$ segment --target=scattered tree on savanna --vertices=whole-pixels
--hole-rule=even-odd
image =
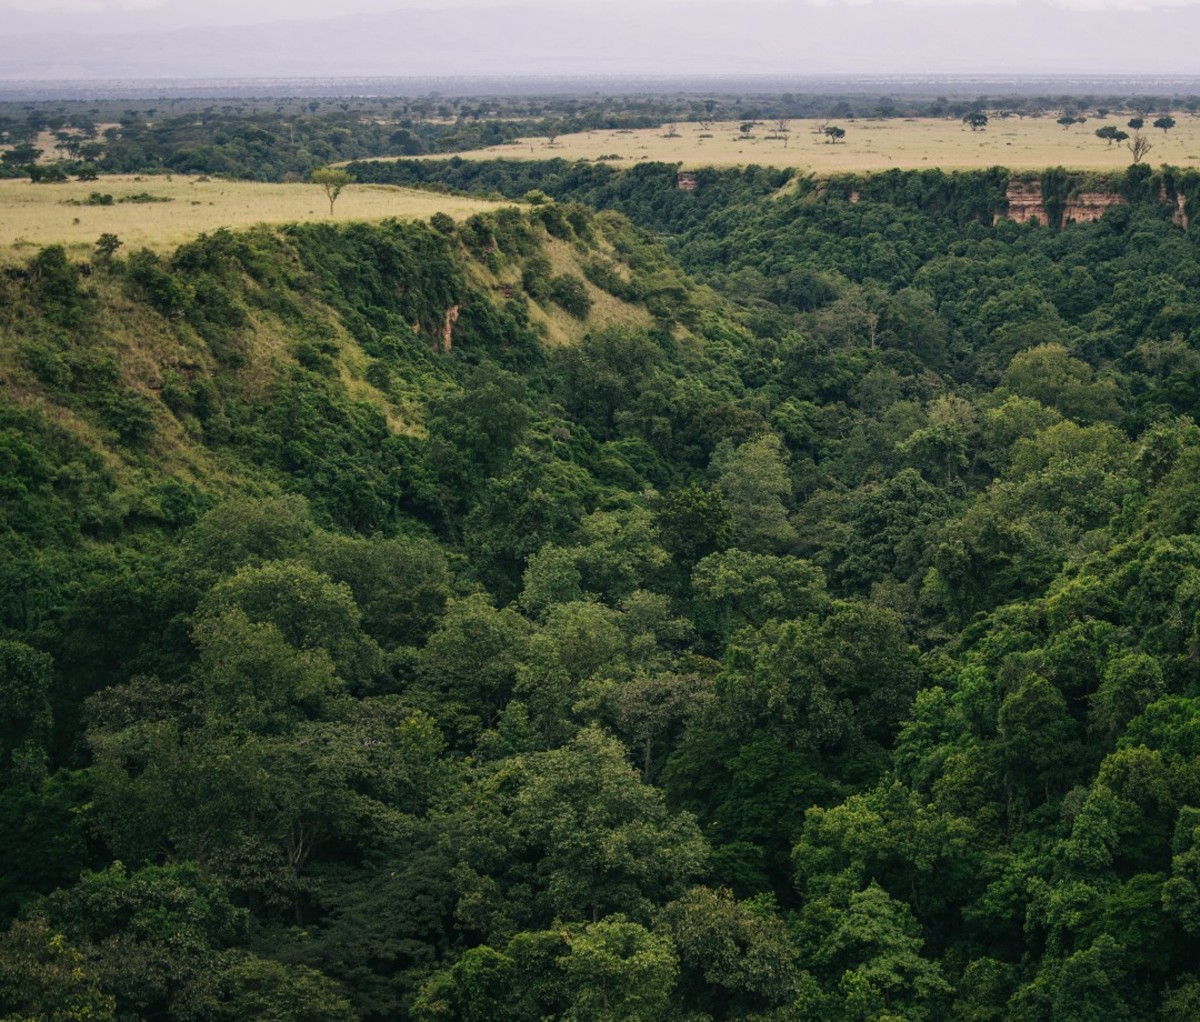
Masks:
[[[1119,143],[1123,142],[1129,138],[1128,133],[1120,130],[1112,125],[1110,125],[1096,130],[1095,135],[1099,138],[1106,141],[1110,147],[1115,142]]]
[[[664,137],[671,138],[679,137],[677,122],[667,122],[664,126],[665,133]]]
[[[27,142],[22,142],[13,146],[0,155],[0,164],[7,168],[17,168],[22,169],[36,162],[43,154],[42,150]]]
[[[1134,135],[1132,139],[1126,142],[1126,148],[1130,151],[1133,156],[1133,164],[1139,164],[1146,155],[1150,152],[1153,147],[1149,140],[1139,132]]]
[[[779,134],[784,134],[790,131],[790,118],[786,117],[780,117],[775,119],[775,131]]]
[[[836,126],[829,126],[824,129],[824,133],[827,137],[827,143],[836,143],[844,139],[846,132],[843,128]]]
[[[1153,121],[1153,127],[1161,129],[1166,134],[1172,128],[1176,126],[1176,122],[1174,118],[1168,115],[1164,115]]]
[[[740,134],[744,137],[749,137],[756,123],[752,121],[744,121],[739,125]]]
[[[346,186],[352,183],[352,177],[348,172],[339,168],[326,167],[315,170],[311,176],[311,182],[321,186],[329,203],[331,216],[333,215],[335,203]]]
[[[972,132],[986,128],[989,119],[987,115],[980,111],[975,111],[965,114],[961,121],[971,127]]]
[[[1140,117],[1134,117],[1127,122],[1127,126],[1139,132],[1143,128],[1145,123],[1144,118]]]
[[[557,139],[562,132],[562,128],[561,124],[553,123],[546,127],[545,132],[548,147],[553,147],[556,143]]]
[[[1064,131],[1076,124],[1082,124],[1086,122],[1087,118],[1082,116],[1076,116],[1067,114],[1058,118],[1056,122],[1064,127]]]

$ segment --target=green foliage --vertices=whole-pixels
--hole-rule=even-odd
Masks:
[[[421,162],[359,166],[357,177],[546,196],[463,223],[327,224],[213,233],[166,256],[101,242],[89,268],[51,247],[0,277],[0,1013],[23,1019],[710,1019],[1174,1019],[1194,1016],[1200,904],[1197,659],[1200,654],[1200,320],[1196,240],[1172,222],[1177,197],[1199,194],[1193,172],[1142,168],[1098,182],[1053,169],[1040,178],[1049,206],[1102,186],[1125,198],[1100,221],[1052,231],[1002,220],[1008,173],[894,172],[822,184],[760,169],[701,171],[694,194],[675,188],[675,167]],[[450,126],[397,128],[363,116],[329,149],[268,156],[271,135],[225,139],[195,161],[313,170],[377,134],[403,148],[436,144]],[[585,309],[590,284],[644,310],[649,328],[614,325],[610,301]],[[131,124],[110,142],[114,161],[162,136]],[[548,348],[529,302],[565,307]],[[332,113],[296,129],[310,145]],[[494,290],[520,273],[525,294]]]
[[[550,278],[546,285],[548,297],[575,318],[582,321],[588,318],[592,303],[582,279],[569,274],[561,274]]]

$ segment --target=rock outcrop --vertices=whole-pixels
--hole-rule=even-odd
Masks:
[[[453,328],[460,314],[460,305],[455,305],[446,311],[442,332],[442,342],[441,349],[444,353],[452,351],[453,332]]]
[[[1127,204],[1125,198],[1117,193],[1109,192],[1082,192],[1066,201],[1061,226],[1065,226],[1072,222],[1081,223],[1098,221],[1111,206]]]
[[[1007,211],[996,215],[995,222],[1006,219],[1021,223],[1031,222],[1035,217],[1040,224],[1047,225],[1051,222],[1040,182],[1011,181],[1006,189]],[[1081,192],[1065,200],[1060,220],[1056,226],[1060,229],[1073,222],[1078,223],[1093,222],[1100,219],[1110,207],[1127,203],[1125,198],[1116,192]]]
[[[1010,181],[1006,191],[1007,211],[996,215],[995,223],[1005,218],[1020,223],[1030,222],[1036,218],[1038,222],[1044,225],[1049,222],[1040,182],[1026,182]]]

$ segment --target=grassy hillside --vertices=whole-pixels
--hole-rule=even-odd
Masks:
[[[440,212],[437,226],[389,219],[377,227],[329,222],[236,232],[221,229],[164,254],[166,239],[181,226],[146,219],[139,230],[157,237],[157,246],[76,263],[59,246],[45,249],[23,266],[11,266],[2,280],[6,307],[0,325],[0,366],[9,407],[68,434],[123,471],[179,475],[192,483],[230,483],[252,466],[227,457],[252,439],[253,421],[294,378],[327,390],[348,413],[379,422],[380,436],[420,434],[429,403],[454,384],[459,369],[445,364],[447,342],[461,358],[489,357],[513,366],[540,359],[539,347],[576,341],[585,331],[624,325],[651,328],[666,309],[647,307],[647,295],[617,297],[585,279],[585,273],[603,265],[620,281],[632,276],[624,260],[639,244],[625,224],[570,211],[575,227],[555,208],[524,213],[509,208],[456,223],[443,210],[497,209],[496,204],[407,193]],[[253,464],[254,488],[263,485],[262,464]],[[565,280],[573,301],[554,289]],[[256,186],[221,185],[233,191]]]

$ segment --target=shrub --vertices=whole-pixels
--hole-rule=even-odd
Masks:
[[[549,297],[572,316],[580,320],[587,320],[592,304],[583,280],[570,274],[563,274],[551,278],[549,282]]]
[[[551,268],[548,260],[540,256],[534,256],[527,261],[522,272],[522,287],[530,297],[539,302],[551,297],[550,285],[551,281]]]

